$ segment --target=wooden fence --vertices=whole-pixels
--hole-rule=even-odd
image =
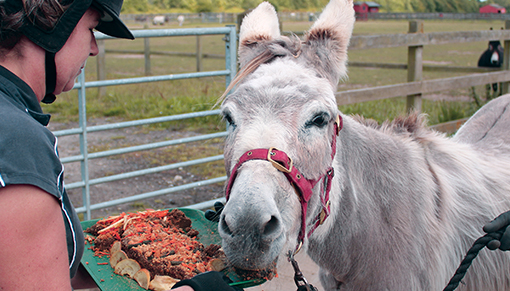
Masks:
[[[510,21],[505,22],[506,30],[446,32],[439,32],[423,33],[423,21],[410,21],[410,32],[406,34],[364,35],[353,36],[350,43],[349,50],[370,49],[375,49],[404,46],[408,47],[408,63],[403,65],[385,64],[348,63],[351,66],[368,66],[389,67],[393,66],[408,69],[408,83],[336,92],[337,104],[341,105],[395,97],[435,92],[462,88],[499,82],[503,83],[503,92],[508,93],[508,81],[510,81],[509,63],[510,53]],[[450,70],[445,66],[432,66],[424,67],[422,58],[423,46],[484,41],[504,40],[504,62],[502,68],[497,71],[491,71],[490,69],[454,67],[451,70],[480,71],[486,70],[489,72],[471,74],[466,76],[429,80],[422,80],[421,72],[424,68],[440,70]]]
[[[505,21],[505,30],[471,31],[447,32],[438,32],[424,33],[422,20],[409,21],[409,32],[405,34],[371,35],[363,35],[353,36],[350,43],[349,50],[376,49],[404,46],[408,47],[408,64],[391,64],[349,63],[350,66],[379,67],[407,69],[408,73],[408,82],[404,83],[336,92],[337,104],[342,105],[377,100],[401,96],[407,96],[407,108],[421,111],[421,94],[458,89],[494,83],[502,83],[502,93],[508,93],[510,77],[509,65],[510,55],[510,21]],[[504,61],[502,67],[496,70],[477,68],[434,66],[424,66],[422,57],[424,45],[436,45],[485,41],[504,40]],[[427,80],[423,80],[422,75],[423,70],[461,71],[474,73],[464,76]],[[449,132],[456,130],[461,123],[453,121],[443,131]]]

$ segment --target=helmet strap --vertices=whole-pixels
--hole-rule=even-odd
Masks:
[[[53,93],[56,87],[56,70],[55,57],[55,53],[50,52],[46,50],[45,57],[45,66],[46,90],[44,98],[42,100],[43,103],[49,104],[53,103],[56,99],[56,97]]]

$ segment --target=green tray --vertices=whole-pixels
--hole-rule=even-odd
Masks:
[[[125,276],[115,274],[109,264],[109,258],[105,256],[101,257],[94,256],[94,252],[90,249],[91,245],[87,242],[81,262],[98,286],[100,290],[105,291],[146,290],[139,286],[136,281]],[[191,219],[193,228],[199,231],[198,239],[203,245],[217,244],[221,244],[221,239],[217,231],[217,223],[207,220],[202,211],[193,209],[179,208],[187,217]],[[266,280],[255,280],[243,281],[234,273],[226,272],[227,276],[234,282],[233,285],[242,288],[250,287],[262,284]],[[85,221],[81,223],[83,231],[94,224],[100,219]],[[86,233],[85,235],[91,235]]]

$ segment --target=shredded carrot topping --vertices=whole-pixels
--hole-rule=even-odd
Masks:
[[[86,232],[96,235],[93,248],[96,256],[108,256],[112,245],[116,241],[121,241],[123,251],[125,251],[129,258],[135,259],[141,266],[151,272],[151,276],[158,275],[167,275],[179,279],[188,279],[199,273],[211,271],[210,261],[216,258],[224,257],[223,252],[219,250],[219,246],[212,247],[212,251],[207,251],[212,245],[207,248],[196,239],[198,231],[191,229],[191,220],[185,216],[182,211],[175,209],[171,211],[165,210],[161,211],[149,210],[137,213],[122,213],[117,216],[104,219],[99,221]]]

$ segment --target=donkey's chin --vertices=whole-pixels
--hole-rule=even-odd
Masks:
[[[266,272],[274,273],[276,270],[276,264],[279,255],[285,243],[285,234],[282,233],[278,238],[268,241],[257,240],[251,236],[244,236],[223,238],[222,247],[227,258],[228,265],[237,270],[249,271],[250,272],[254,271],[263,273]]]

